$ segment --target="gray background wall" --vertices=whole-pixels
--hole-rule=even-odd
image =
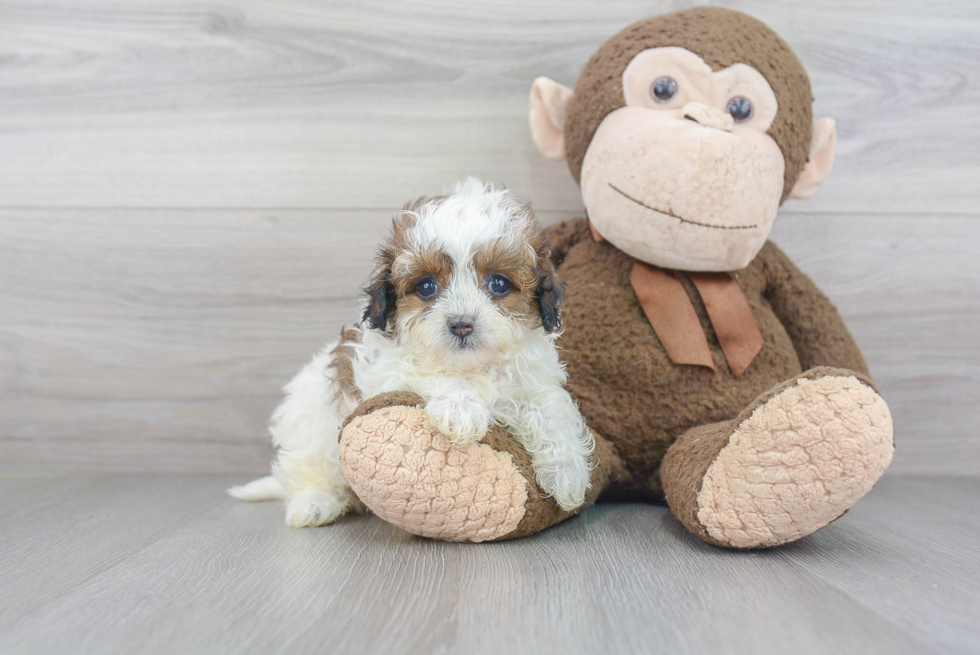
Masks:
[[[601,42],[632,21],[694,3],[605,1],[389,2],[66,0],[47,2],[0,0],[0,467],[261,472],[271,452],[263,427],[285,381],[315,349],[356,316],[356,289],[368,273],[373,248],[394,210],[412,196],[436,192],[465,174],[506,183],[548,222],[581,215],[581,200],[566,168],[537,155],[527,129],[527,95],[532,78],[545,74],[571,87],[584,61]],[[792,45],[811,74],[818,116],[836,117],[840,138],[835,173],[813,199],[785,204],[772,236],[836,302],[862,347],[896,419],[898,450],[891,474],[980,474],[980,207],[980,10],[972,0],[941,2],[761,1],[721,3],[764,19]]]

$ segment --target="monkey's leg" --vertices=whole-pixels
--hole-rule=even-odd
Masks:
[[[362,403],[349,418],[341,434],[341,461],[346,477],[360,500],[381,519],[417,535],[447,541],[476,542],[509,539],[534,534],[590,506],[608,483],[610,475],[622,466],[611,444],[597,436],[592,481],[585,503],[573,512],[564,512],[537,487],[530,457],[510,433],[495,425],[482,441],[463,446],[453,445],[440,433],[429,426],[419,397],[404,392],[379,395]]]
[[[734,420],[696,427],[683,434],[669,449],[662,464],[661,475],[668,503],[676,517],[702,540],[715,545],[736,548],[769,547],[791,542],[818,530],[838,518],[871,489],[891,461],[893,450],[893,427],[888,407],[865,376],[843,369],[815,368],[763,394]]]

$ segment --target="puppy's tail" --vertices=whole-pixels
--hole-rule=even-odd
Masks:
[[[284,499],[286,495],[284,487],[276,477],[272,475],[252,481],[244,485],[232,487],[227,490],[228,494],[237,499],[247,501],[263,501],[280,499]]]

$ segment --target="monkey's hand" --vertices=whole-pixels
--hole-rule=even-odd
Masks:
[[[550,225],[544,228],[544,232],[549,241],[550,251],[549,257],[556,266],[560,265],[571,248],[581,241],[591,239],[591,235],[587,218],[577,218]]]

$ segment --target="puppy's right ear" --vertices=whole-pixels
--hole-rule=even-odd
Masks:
[[[546,257],[539,255],[538,264],[539,283],[535,293],[543,327],[546,333],[553,333],[561,327],[562,321],[561,306],[565,297],[565,284],[559,275],[552,261]]]
[[[391,279],[391,265],[386,262],[378,266],[371,280],[364,290],[368,298],[362,318],[362,322],[366,323],[370,328],[383,331],[387,330],[389,322],[393,319],[396,303],[396,294],[395,287]]]

